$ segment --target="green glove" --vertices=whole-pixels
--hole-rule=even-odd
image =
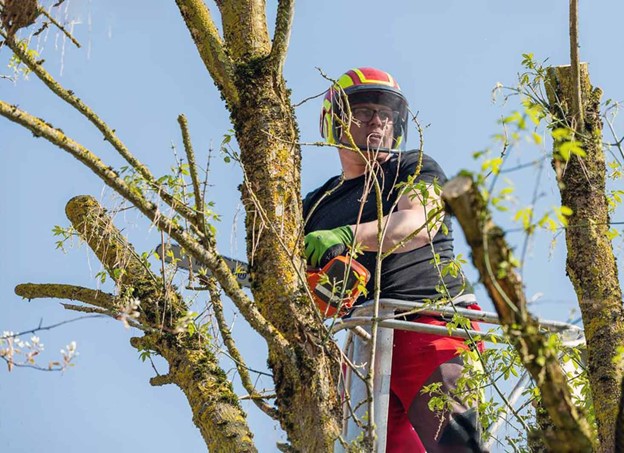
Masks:
[[[344,254],[347,250],[347,245],[353,244],[354,234],[349,225],[329,230],[320,230],[309,233],[305,237],[305,253],[308,263],[313,267],[318,268],[322,267],[335,257]]]

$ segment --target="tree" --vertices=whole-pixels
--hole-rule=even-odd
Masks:
[[[224,51],[203,2],[179,1],[178,5],[200,54],[228,105],[240,151],[240,160],[244,173],[243,198],[247,213],[248,253],[254,264],[254,304],[238,287],[216,252],[213,232],[198,213],[204,210],[200,190],[195,182],[194,205],[186,206],[160,188],[161,183],[134,159],[116,138],[114,131],[100,123],[99,128],[107,139],[136,169],[138,176],[130,184],[84,149],[66,139],[65,135],[9,106],[3,111],[22,124],[72,153],[129,200],[199,261],[211,270],[227,294],[254,327],[261,331],[269,346],[269,358],[276,382],[277,400],[281,423],[296,449],[315,451],[329,450],[337,431],[339,412],[336,388],[338,353],[335,345],[324,340],[325,334],[319,318],[307,301],[302,281],[303,263],[296,251],[300,250],[299,157],[297,130],[282,74],[293,5],[282,1],[278,10],[276,31],[271,43],[262,10],[252,8],[244,9],[237,1],[219,5],[228,52]],[[164,194],[163,199],[192,227],[187,231],[162,214],[143,195],[151,190]],[[8,44],[34,72],[46,78],[43,66],[8,39]],[[77,96],[49,82],[62,98],[88,113]],[[107,268],[123,289],[133,273],[120,268],[122,275],[116,275],[114,265]],[[136,341],[137,346],[164,353],[154,343],[142,346]],[[172,311],[172,319],[185,317],[182,308]],[[191,147],[187,144],[189,171],[194,174],[191,163]],[[208,424],[220,425],[220,420],[207,420]],[[136,282],[128,284],[134,295]],[[173,322],[168,327],[173,330],[177,324]]]

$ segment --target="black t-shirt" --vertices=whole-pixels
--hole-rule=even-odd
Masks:
[[[432,261],[433,257],[431,245],[427,245],[411,251],[392,254],[382,261],[381,274],[381,297],[399,299],[409,301],[422,301],[426,299],[436,299],[442,296],[438,290],[441,286],[439,273]],[[305,234],[315,231],[356,224],[361,207],[366,176],[342,181],[340,176],[333,177],[320,187],[306,196],[303,203],[304,218],[309,218],[305,226]],[[383,215],[388,215],[399,193],[396,183],[407,181],[408,177],[415,174],[422,155],[422,168],[415,180],[431,183],[435,180],[442,186],[446,181],[446,177],[437,162],[427,155],[418,151],[409,151],[393,156],[381,165],[379,179],[383,189],[382,193]],[[443,221],[449,231],[445,234],[441,227],[434,237],[432,243],[443,264],[454,259],[453,247],[452,226],[447,213]],[[375,278],[375,263],[378,252],[365,252],[356,259],[372,273],[367,288],[369,294],[367,298],[372,298]],[[457,277],[447,274],[444,278],[444,282],[452,298],[462,292],[472,292],[460,273]],[[377,206],[374,189],[370,189],[362,210],[361,223],[377,220]]]

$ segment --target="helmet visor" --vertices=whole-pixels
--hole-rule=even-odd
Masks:
[[[405,99],[396,93],[392,92],[377,90],[372,90],[361,90],[348,95],[349,103],[351,107],[359,104],[370,103],[386,106],[392,110],[401,113],[406,110],[407,105]]]
[[[349,103],[349,108],[352,112],[361,104],[374,104],[385,107],[392,111],[393,139],[392,149],[404,149],[406,141],[408,120],[408,106],[407,101],[401,93],[393,89],[388,89],[378,86],[374,88],[363,85],[348,88],[344,90]],[[346,112],[346,109],[336,105],[337,109],[343,116]],[[337,136],[340,136],[337,131]]]

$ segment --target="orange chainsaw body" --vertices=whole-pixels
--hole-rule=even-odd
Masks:
[[[365,287],[370,277],[370,272],[354,259],[346,256],[337,256],[331,260],[321,269],[307,270],[307,281],[315,302],[321,313],[324,317],[343,316],[353,305],[361,293],[361,288]]]

